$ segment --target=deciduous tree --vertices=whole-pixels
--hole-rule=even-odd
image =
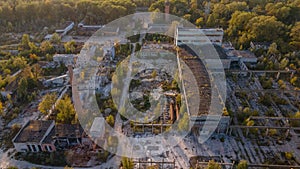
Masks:
[[[221,165],[214,161],[215,160],[210,160],[207,167],[205,168],[208,169],[222,169]]]
[[[59,123],[69,124],[73,123],[77,123],[76,118],[75,120],[75,115],[76,113],[73,105],[71,101],[71,98],[67,95],[66,95],[62,98],[64,99],[59,100],[56,106],[57,114],[56,121]]]
[[[48,114],[49,112],[49,111],[54,104],[56,100],[57,96],[56,93],[49,93],[51,94],[46,94],[43,98],[38,107],[38,110],[44,114]]]
[[[248,169],[248,164],[246,160],[241,160],[238,165],[237,168],[238,169]]]

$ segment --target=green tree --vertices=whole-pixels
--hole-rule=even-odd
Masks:
[[[207,167],[205,168],[208,169],[222,169],[221,165],[214,161],[215,160],[210,160]]]
[[[246,160],[241,160],[238,165],[237,168],[238,169],[248,169],[248,164]]]
[[[113,115],[108,115],[110,116],[106,117],[106,121],[109,125],[113,127],[115,122],[114,117]]]
[[[197,27],[201,28],[204,24],[204,19],[205,18],[201,17],[197,19],[195,23]]]
[[[61,42],[61,37],[56,33],[54,33],[51,38],[50,41],[51,43],[56,44],[60,44]]]
[[[296,84],[298,80],[297,76],[294,76],[290,81],[290,82],[292,85],[296,85]]]
[[[73,41],[70,41],[64,44],[65,52],[68,53],[74,53],[75,51],[75,41],[71,40]]]
[[[39,60],[41,59],[35,54],[34,55],[34,51],[32,54],[29,54],[29,57],[31,61],[35,63]]]
[[[157,74],[157,72],[158,71],[154,70],[151,75],[152,78],[156,78]]]
[[[150,8],[149,6],[149,11],[153,12],[156,11],[164,11],[165,5],[165,0],[159,0],[151,4]]]
[[[241,38],[245,38],[247,35],[246,30],[247,32],[246,27],[247,23],[254,17],[256,16],[256,14],[251,12],[247,12],[237,11],[233,13],[231,18],[229,21],[229,26],[226,32],[231,39],[235,42],[237,42],[239,37]]]
[[[286,159],[291,160],[293,157],[293,153],[291,152],[285,152],[285,155]]]
[[[54,52],[54,48],[50,41],[43,41],[40,46],[41,53],[42,52],[45,54],[52,54]]]
[[[30,50],[30,45],[29,47],[30,42],[30,38],[28,34],[23,34],[21,41],[21,43],[19,45],[19,51]]]
[[[23,57],[16,57],[12,59],[12,64],[13,68],[18,69],[22,69],[26,67],[27,66],[27,62],[25,58]]]
[[[286,26],[281,22],[276,19],[276,17],[272,16],[258,15],[260,16],[256,16],[249,20],[249,21],[246,26],[246,31],[248,32],[247,39],[242,43],[248,43],[253,40],[262,42],[265,41],[270,42],[278,40],[282,38],[285,38],[286,30]]]
[[[246,2],[242,2],[234,1],[228,4],[226,4],[226,7],[228,11],[229,16],[230,15],[236,11],[248,11],[249,7],[248,9],[248,6]]]
[[[67,95],[66,95],[62,98],[64,99],[59,100],[56,106],[57,115],[56,120],[58,123],[69,124],[73,123],[77,123],[76,118],[76,113],[73,105],[71,101],[71,98]]]
[[[269,129],[269,135],[272,136],[276,135],[277,133],[277,129]]]
[[[3,114],[3,105],[1,101],[0,102],[0,116],[4,115]]]
[[[22,101],[26,101],[27,100],[28,90],[28,83],[27,79],[23,77],[23,79],[22,77],[18,84],[17,91],[17,96],[18,100]]]
[[[39,64],[34,64],[31,69],[33,75],[33,79],[36,81],[40,79],[41,77],[42,79],[43,70],[40,66]]]
[[[280,67],[279,65],[280,69],[285,69],[289,63],[289,60],[286,58],[282,59],[280,62]]]
[[[279,54],[279,52],[277,48],[277,44],[276,43],[272,43],[269,48],[267,54],[270,55],[275,55]]]
[[[56,93],[49,93],[51,94],[46,94],[43,98],[41,102],[39,103],[38,110],[44,114],[48,114],[49,112],[49,111],[54,104],[56,100],[57,96]]]
[[[36,43],[30,42],[29,43],[29,49],[31,50],[29,50],[31,54],[37,54],[41,51],[40,50],[35,44]]]
[[[191,14],[185,14],[183,17],[184,19],[190,21],[191,19]]]
[[[291,17],[292,8],[288,6],[282,2],[277,2],[279,3],[270,3],[266,4],[265,8],[267,13],[267,15],[274,16],[280,20],[281,21],[287,23],[292,20],[288,19]]]
[[[134,165],[133,160],[127,157],[122,157],[122,162],[121,160],[123,168],[126,169],[134,169]]]
[[[254,124],[255,124],[253,120],[249,120],[247,123],[247,126],[254,126]]]
[[[291,40],[290,44],[294,46],[298,49],[300,49],[300,22],[296,22],[294,26],[292,28],[290,34]]]

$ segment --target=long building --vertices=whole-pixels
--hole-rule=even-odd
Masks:
[[[189,45],[187,44],[198,45],[212,43],[220,46],[222,45],[222,41],[223,39],[224,33],[223,29],[218,28],[208,29],[188,28],[186,28],[178,27],[175,33],[175,45],[178,46],[184,44]]]

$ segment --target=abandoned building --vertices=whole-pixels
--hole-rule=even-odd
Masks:
[[[70,147],[79,145],[83,145],[92,146],[92,142],[79,124],[55,124],[55,121],[51,120],[47,121],[37,120],[30,120],[23,126],[15,137],[12,141],[17,152],[42,152],[40,151],[51,152],[63,149]]]

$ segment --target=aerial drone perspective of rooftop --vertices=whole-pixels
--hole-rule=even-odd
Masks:
[[[74,168],[121,169],[292,169],[300,168],[300,0],[146,0],[2,0],[0,6],[0,169],[69,169]]]

